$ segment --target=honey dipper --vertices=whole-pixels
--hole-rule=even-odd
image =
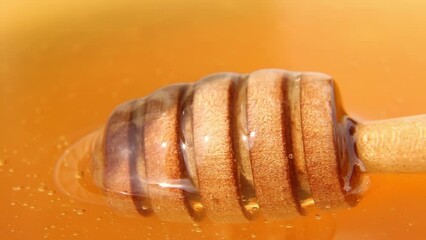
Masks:
[[[357,124],[345,115],[336,102],[332,78],[326,75],[317,73],[299,73],[280,70],[260,70],[246,75],[226,73],[211,75],[196,83],[175,85],[161,89],[146,97],[128,102],[118,107],[112,114],[105,128],[100,146],[101,157],[94,161],[95,183],[102,188],[110,203],[117,211],[146,216],[153,214],[166,221],[198,221],[207,218],[215,222],[242,222],[251,220],[260,214],[267,219],[278,219],[307,214],[310,205],[323,209],[331,209],[354,206],[359,198],[357,189],[362,182],[362,172],[426,172],[426,115]]]

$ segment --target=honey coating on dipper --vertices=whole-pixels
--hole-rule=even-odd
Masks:
[[[213,74],[193,84],[180,84],[161,89],[144,98],[129,101],[116,108],[93,145],[90,174],[93,178],[93,184],[102,190],[112,208],[123,214],[137,216],[155,216],[165,221],[196,222],[206,219],[215,222],[247,222],[261,215],[268,220],[290,219],[295,216],[304,215],[317,208],[326,209],[354,206],[360,195],[362,165],[356,157],[351,132],[356,123],[344,117],[341,124],[337,120],[341,114],[335,107],[334,90],[332,80],[329,76],[315,73],[298,73],[271,69],[258,71],[245,75],[230,73]]]

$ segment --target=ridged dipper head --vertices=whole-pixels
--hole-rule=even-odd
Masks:
[[[112,114],[106,126],[101,147],[103,157],[94,165],[97,178],[97,185],[104,189],[112,205],[119,210],[144,215],[154,213],[162,219],[172,221],[185,221],[199,220],[206,217],[216,222],[239,222],[251,220],[260,213],[267,219],[277,219],[306,214],[306,206],[312,203],[321,208],[332,208],[349,206],[354,203],[344,188],[343,174],[346,158],[346,142],[342,140],[337,122],[333,83],[329,76],[316,73],[297,73],[280,70],[260,70],[247,75],[225,73],[212,75],[196,83],[171,86],[155,92],[147,97],[129,102],[118,107]]]

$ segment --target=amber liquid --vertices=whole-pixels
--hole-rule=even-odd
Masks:
[[[264,68],[280,68],[298,71],[318,71],[327,73],[335,77],[346,111],[358,120],[391,118],[425,113],[426,68],[424,58],[426,51],[426,16],[422,10],[426,7],[426,3],[418,2],[373,3],[369,1],[350,3],[329,0],[320,3],[290,2],[189,2],[173,1],[166,4],[155,1],[147,1],[138,4],[106,1],[78,1],[49,4],[38,3],[30,6],[14,1],[0,4],[0,54],[1,108],[0,207],[0,239],[198,239],[417,239],[426,236],[426,174],[384,174],[370,175],[370,188],[355,208],[317,213],[308,216],[275,222],[270,222],[260,219],[251,223],[233,224],[215,224],[206,222],[198,224],[165,223],[153,218],[129,218],[113,212],[108,206],[83,202],[62,194],[55,185],[53,176],[55,164],[66,149],[72,144],[104,124],[113,108],[124,101],[146,95],[156,89],[172,83],[194,81],[210,73],[227,71],[246,72]]]

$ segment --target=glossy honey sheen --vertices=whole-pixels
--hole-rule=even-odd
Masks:
[[[398,1],[344,1],[331,1],[299,2],[276,1],[268,2],[189,2],[173,1],[166,3],[147,1],[140,3],[101,1],[50,2],[42,1],[28,5],[18,1],[3,2],[0,12],[0,55],[1,109],[0,208],[0,239],[74,239],[78,238],[131,239],[256,239],[402,239],[419,239],[426,235],[425,207],[426,195],[426,174],[399,175],[395,174],[371,175],[371,186],[358,206],[352,209],[313,214],[307,217],[268,223],[261,219],[249,224],[203,224],[164,223],[155,218],[129,218],[114,214],[108,206],[81,202],[60,193],[53,181],[55,163],[68,147],[90,132],[101,128],[113,108],[126,100],[140,97],[168,84],[192,81],[213,72],[248,72],[263,68],[282,68],[297,71],[320,71],[335,77],[346,112],[358,119],[378,119],[421,114],[425,113],[426,66],[424,61],[426,33],[426,4],[419,1],[407,1],[403,5]],[[75,177],[82,177],[86,173],[75,172]]]

